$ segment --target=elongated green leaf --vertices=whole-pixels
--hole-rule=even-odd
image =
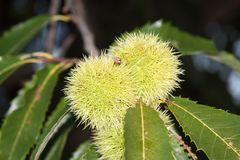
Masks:
[[[36,16],[26,21],[16,25],[8,31],[6,31],[0,39],[0,55],[11,55],[19,53],[19,52],[33,37],[43,26],[47,24],[47,23],[50,19],[50,17],[46,15],[42,15],[40,16]]]
[[[51,97],[53,90],[58,78],[59,73],[66,68],[66,64],[58,64],[54,65],[52,64],[37,72],[37,73],[33,78],[32,83],[32,87],[28,89],[29,90],[20,96],[16,105],[20,106],[6,117],[3,124],[1,131],[0,140],[0,159],[9,160],[20,160],[24,159],[29,150],[33,145],[37,139],[39,135],[42,124],[45,118],[45,114],[47,110]]]
[[[157,33],[162,39],[170,42],[184,54],[192,54],[193,52],[202,51],[204,51],[213,54],[217,52],[217,50],[215,47],[213,42],[205,38],[200,37],[192,35],[186,32],[181,31],[177,28],[171,25],[170,23],[164,22],[160,20],[152,24],[148,24],[142,27],[141,30],[142,31],[146,32]]]
[[[136,108],[132,108],[128,109],[125,119],[124,133],[125,143],[125,160],[143,160],[147,159],[152,160],[169,160],[173,159],[171,147],[169,142],[170,140],[167,129],[156,111],[140,102],[140,103],[136,105]]]
[[[79,146],[73,154],[73,155],[70,160],[97,160],[99,156],[94,146],[91,142],[87,141],[83,143],[79,145]]]
[[[12,57],[6,56],[8,57],[0,57],[0,84],[10,76],[10,74],[11,74],[18,68],[27,63],[37,63],[40,61],[36,59],[23,59],[21,60],[20,58],[16,57]]]
[[[71,129],[71,127],[70,127],[66,129],[65,129],[62,134],[58,137],[57,138],[56,142],[53,145],[47,155],[45,159],[46,160],[61,160],[62,153],[67,139],[69,133]]]
[[[46,146],[49,141],[55,134],[59,129],[61,127],[67,122],[70,117],[70,114],[66,112],[68,111],[67,105],[64,99],[60,99],[62,100],[60,101],[52,115],[50,116],[44,128],[43,132],[38,140],[37,144],[32,153],[31,158],[33,160],[33,159],[38,160],[40,156],[40,155]],[[59,141],[61,141],[60,139]]]
[[[196,144],[197,148],[203,150],[207,155],[211,159],[231,160],[235,160],[240,159],[240,126],[239,124],[240,120],[240,116],[229,113],[222,110],[217,109],[207,106],[198,104],[194,102],[187,99],[181,98],[173,98],[170,103],[169,108],[185,131]]]

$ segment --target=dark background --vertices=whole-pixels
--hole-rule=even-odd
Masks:
[[[147,23],[162,19],[170,22],[182,30],[201,36],[212,39],[219,50],[227,50],[236,56],[236,58],[240,58],[240,0],[169,0],[165,1],[161,0],[123,0],[119,1],[115,0],[83,0],[87,23],[95,38],[96,46],[100,49],[106,49],[113,41],[118,36],[123,32],[130,31]],[[204,104],[224,109],[240,115],[240,75],[229,68],[223,65],[211,60],[203,55],[188,57],[181,57],[185,71],[185,75],[181,78],[184,80],[181,84],[182,88],[177,90],[173,95],[181,95]],[[47,0],[0,0],[0,34],[14,25],[36,15],[43,14],[48,14],[51,7],[51,2]],[[64,45],[65,40],[68,35],[73,35],[74,39],[65,52],[65,57],[75,57],[82,58],[86,53],[83,47],[83,40],[81,34],[74,23],[67,23],[58,22],[56,28],[56,35],[52,52],[59,56],[57,51]],[[21,69],[11,77],[0,88],[0,103],[1,109],[0,116],[3,117],[10,104],[11,99],[16,96],[17,92],[26,80],[30,79],[31,74],[36,66],[28,66]],[[49,28],[47,25],[32,41],[24,50],[25,52],[42,51],[46,51],[46,40]],[[73,149],[91,133],[88,131],[81,132],[81,126],[71,132],[68,142],[65,157],[69,156],[68,151]],[[64,76],[63,74],[56,90],[61,90],[64,85]],[[64,7],[64,1],[60,1],[60,6],[57,13],[69,14],[61,9]],[[56,91],[53,101],[63,94]]]

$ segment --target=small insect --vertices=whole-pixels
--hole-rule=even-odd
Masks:
[[[114,57],[114,64],[116,65],[120,65],[121,63],[121,58],[119,57]]]

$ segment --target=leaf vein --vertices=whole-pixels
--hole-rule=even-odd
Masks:
[[[228,148],[229,148],[234,152],[240,157],[240,153],[238,152],[236,148],[235,148],[231,145],[223,138],[211,128],[206,124],[199,118],[197,117],[193,114],[184,108],[177,104],[173,102],[172,103],[172,104],[184,111],[186,112],[184,113],[187,113],[198,121],[210,131],[217,137],[225,144],[226,144]]]

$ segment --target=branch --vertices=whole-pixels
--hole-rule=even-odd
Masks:
[[[74,41],[75,40],[75,36],[73,34],[69,34],[64,40],[62,44],[60,50],[61,48],[61,53],[65,53]]]
[[[86,14],[82,0],[72,0],[71,10],[72,14],[72,20],[76,25],[78,28],[78,29],[82,35],[83,38],[84,48],[91,56],[99,56],[100,54],[98,49],[95,44],[94,40],[94,36],[90,30],[88,25],[86,21]]]
[[[179,143],[187,153],[189,157],[193,160],[197,160],[198,159],[196,155],[192,152],[192,148],[185,143],[182,138],[182,137],[176,134],[174,134],[174,135]]]
[[[55,57],[49,53],[45,52],[34,52],[30,54],[29,53],[27,54],[22,55],[21,54],[20,59],[24,60],[23,59],[27,60],[25,59],[30,59],[32,61],[36,60],[36,62],[47,63],[55,62],[62,63],[71,64],[75,64],[81,61],[84,61],[79,59],[73,58],[62,58],[64,57],[59,58]]]
[[[54,47],[55,41],[56,29],[57,25],[55,21],[51,21],[49,27],[46,43],[46,50],[48,53],[52,53]],[[57,15],[59,6],[60,6],[60,1],[58,0],[51,0],[50,10],[49,11],[51,16]]]

